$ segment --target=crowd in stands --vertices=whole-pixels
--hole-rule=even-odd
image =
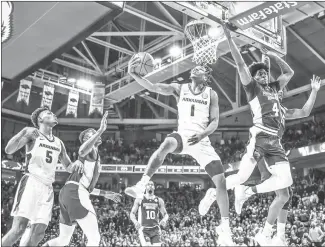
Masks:
[[[218,237],[215,231],[215,226],[219,225],[220,217],[217,204],[214,203],[208,214],[202,218],[198,213],[198,205],[205,192],[191,187],[177,188],[173,187],[168,189],[157,189],[156,194],[164,199],[169,216],[168,225],[162,231],[163,246],[216,246]],[[288,220],[286,227],[286,236],[289,246],[325,246],[323,237],[316,236],[325,232],[325,209],[324,194],[325,174],[318,171],[310,173],[306,178],[294,178],[292,206],[289,211]],[[94,206],[97,213],[100,230],[102,236],[100,246],[109,246],[113,247],[124,246],[139,246],[138,235],[129,217],[130,211],[134,201],[122,192],[123,198],[121,204],[115,204],[105,199],[93,197]],[[236,244],[244,246],[249,237],[253,237],[263,226],[267,215],[269,205],[273,199],[274,193],[253,196],[245,204],[241,215],[236,215],[233,204],[234,200],[233,194],[229,191],[231,204],[230,222],[234,240]],[[1,232],[2,236],[9,230],[12,222],[10,212],[13,202],[15,186],[12,182],[2,182],[1,186],[2,194],[1,206],[2,210]],[[42,244],[46,241],[57,236],[59,232],[59,209],[56,192],[55,204],[53,208],[53,215]],[[69,246],[84,246],[85,240],[81,230],[78,226]]]
[[[148,161],[153,152],[159,147],[160,143],[154,139],[155,140],[142,140],[129,144],[125,143],[122,139],[117,140],[109,139],[105,139],[100,147],[100,155],[104,164],[147,164]],[[288,150],[321,142],[325,142],[325,121],[309,121],[296,125],[287,127],[282,142],[285,149]],[[225,165],[234,162],[239,161],[243,152],[245,151],[245,147],[247,140],[242,140],[237,137],[232,137],[232,138],[213,143],[212,144],[216,151]],[[169,154],[165,160],[164,165],[198,165],[194,159],[187,155],[177,155]],[[4,148],[8,141],[2,139],[2,159],[7,159],[19,162],[24,162],[25,155],[24,150],[21,150],[12,155],[5,155]],[[73,161],[77,159],[78,155],[78,149],[80,145],[79,140],[73,141],[65,142],[66,148],[69,155]]]

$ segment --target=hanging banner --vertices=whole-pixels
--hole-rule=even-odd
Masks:
[[[66,115],[72,114],[76,119],[77,116],[77,112],[79,97],[79,93],[75,91],[71,90],[69,93],[69,96],[67,106]]]
[[[48,83],[44,83],[43,94],[42,98],[41,107],[48,107],[50,110],[52,105],[54,94],[54,85]]]
[[[21,80],[20,83],[19,93],[17,99],[17,103],[21,102],[21,101],[25,102],[26,105],[29,105],[30,92],[31,92],[32,81],[26,80]]]
[[[105,93],[105,85],[100,83],[96,83],[93,88],[92,93],[91,99],[90,103],[89,114],[90,115],[97,110],[99,113],[103,114],[104,99]]]

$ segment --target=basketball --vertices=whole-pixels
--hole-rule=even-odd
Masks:
[[[135,67],[133,72],[139,75],[140,76],[144,76],[153,71],[154,65],[153,66],[154,61],[153,57],[148,53],[144,52],[141,52],[133,56],[135,57],[139,57],[141,62],[140,62],[138,66]]]

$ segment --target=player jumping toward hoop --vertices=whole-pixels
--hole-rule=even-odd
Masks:
[[[130,218],[135,226],[136,230],[138,230],[140,242],[142,247],[157,246],[161,246],[161,231],[160,226],[165,227],[167,223],[168,219],[168,215],[165,206],[164,201],[160,198],[154,195],[155,188],[154,184],[151,180],[146,186],[146,192],[143,199],[136,199],[133,206],[130,214]],[[159,223],[159,211],[163,217]],[[136,218],[136,214],[138,211],[138,221]]]
[[[101,143],[101,136],[107,128],[107,112],[105,112],[98,132],[91,128],[84,131],[79,135],[79,139],[82,145],[79,149],[79,159],[84,160],[85,165],[83,173],[75,172],[70,175],[66,183],[61,190],[59,195],[60,213],[60,234],[58,237],[47,242],[42,246],[65,246],[69,245],[72,236],[75,229],[75,223],[78,223],[86,236],[88,241],[86,246],[99,246],[100,238],[96,214],[90,199],[90,195],[102,196],[113,201],[118,202],[120,201],[120,194],[101,190],[94,188],[98,180],[100,173],[100,159],[98,151],[98,147]]]
[[[46,107],[36,109],[31,116],[31,121],[35,127],[26,127],[16,135],[10,139],[5,149],[6,153],[12,154],[25,146],[26,152],[26,173],[21,179],[17,189],[11,214],[14,217],[12,226],[10,230],[2,239],[2,246],[13,246],[21,237],[30,221],[31,226],[28,232],[20,243],[20,246],[37,246],[39,242],[43,239],[47,226],[51,218],[54,195],[52,184],[55,180],[55,173],[57,164],[60,161],[68,172],[73,172],[75,171],[82,172],[83,168],[83,163],[79,161],[72,163],[66,152],[63,142],[52,134],[53,127],[58,124],[57,117]]]
[[[217,201],[221,214],[221,224],[216,230],[224,236],[225,245],[233,245],[229,223],[229,202],[227,193],[223,166],[221,161],[211,144],[208,136],[217,129],[219,120],[219,114],[218,97],[217,93],[207,86],[211,71],[210,67],[204,66],[197,66],[191,70],[191,83],[181,84],[173,83],[169,84],[157,83],[154,84],[132,72],[134,67],[138,65],[140,61],[135,57],[129,61],[129,73],[139,84],[150,91],[165,95],[171,95],[175,96],[178,102],[178,131],[169,135],[154,153],[149,160],[146,170],[140,181],[134,186],[126,189],[125,193],[135,198],[142,198],[145,190],[146,185],[157,170],[162,164],[167,154],[171,153],[186,154],[190,155],[197,160],[201,167],[204,168],[213,181],[216,186]]]
[[[315,103],[317,94],[320,88],[320,83],[321,81],[319,77],[314,75],[311,81],[311,87],[312,89],[309,97],[302,109],[288,109],[280,103],[281,105],[281,109],[283,118],[282,119],[280,132],[278,137],[282,138],[285,130],[285,119],[291,120],[308,117]],[[290,198],[285,204],[280,213],[277,219],[277,234],[273,237],[272,242],[272,246],[287,246],[285,238],[285,227],[287,219],[288,211],[291,203],[292,191],[293,189],[289,188]],[[263,182],[271,176],[267,169],[267,160],[261,159],[258,163],[258,167],[260,171],[261,175],[261,181]],[[282,103],[283,95],[283,91],[279,91],[279,99]],[[248,199],[250,195],[248,195],[243,197],[242,205]],[[279,196],[276,191],[276,196]]]
[[[227,189],[231,189],[235,187],[235,194],[236,198],[235,205],[237,213],[240,213],[244,194],[242,192],[239,185],[243,183],[248,179],[259,160],[263,158],[267,158],[272,176],[257,186],[249,187],[245,193],[247,194],[264,193],[272,191],[277,191],[278,195],[270,206],[268,216],[263,231],[256,235],[256,240],[262,245],[269,244],[272,231],[272,226],[277,218],[282,208],[289,199],[289,192],[288,188],[293,182],[290,169],[290,165],[285,152],[281,144],[281,140],[279,134],[283,117],[281,113],[280,102],[278,96],[278,92],[284,88],[293,76],[294,72],[287,63],[272,52],[267,52],[267,56],[278,64],[282,71],[282,73],[276,81],[271,83],[268,71],[269,67],[263,63],[253,63],[248,68],[238,48],[232,38],[226,23],[224,26],[225,35],[228,41],[232,55],[236,63],[242,84],[246,92],[247,97],[253,117],[253,127],[250,128],[250,139],[246,149],[246,152],[241,161],[238,173],[227,177]]]

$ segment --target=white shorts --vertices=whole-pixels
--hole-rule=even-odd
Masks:
[[[54,197],[54,194],[52,185],[47,185],[41,182],[29,174],[25,174],[22,178],[17,188],[13,206],[11,216],[15,217],[18,216],[23,217],[29,219],[31,224],[41,223],[47,225],[51,219],[52,210]]]
[[[213,161],[217,161],[221,159],[212,146],[210,141],[208,137],[205,138],[198,143],[192,146],[188,145],[188,139],[195,133],[185,132],[174,132],[168,136],[172,137],[176,137],[174,138],[179,142],[180,142],[177,137],[178,134],[181,137],[181,143],[179,143],[175,153],[182,154],[186,154],[192,156],[199,164],[201,168],[205,168],[206,166],[207,165]]]

